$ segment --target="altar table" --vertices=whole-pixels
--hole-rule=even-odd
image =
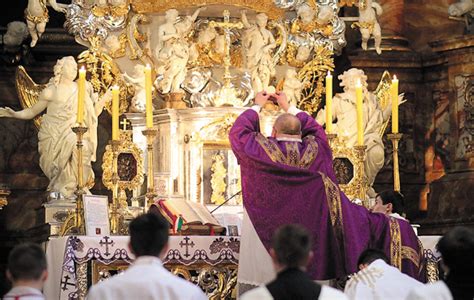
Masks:
[[[46,252],[49,276],[44,288],[46,299],[83,299],[90,285],[116,274],[124,271],[135,258],[128,248],[129,236],[109,236],[99,237],[77,236],[69,236],[52,239],[47,244]],[[169,243],[169,249],[163,262],[166,268],[172,272],[198,285],[210,296],[216,296],[224,298],[230,296],[235,288],[240,244],[240,237],[222,236],[170,236]]]
[[[48,243],[46,252],[49,276],[44,289],[46,299],[83,299],[90,285],[124,271],[133,260],[134,256],[128,249],[129,236],[106,236],[102,237],[70,236],[51,239]],[[238,260],[239,256],[240,237],[220,236],[170,236],[169,243],[169,249],[163,262],[166,268],[172,272],[198,285],[211,297],[219,299],[224,299],[231,296],[236,285]],[[439,254],[434,247],[441,236],[419,236],[420,240],[423,244],[425,261],[427,263],[428,281],[434,281],[438,279],[438,268]]]

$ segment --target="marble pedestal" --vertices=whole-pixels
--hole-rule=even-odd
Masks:
[[[59,236],[61,227],[67,216],[69,211],[73,211],[76,207],[76,205],[74,202],[58,201],[57,202],[47,203],[43,204],[40,208],[37,209],[37,219],[38,225],[43,224],[50,224],[49,235],[52,236]]]

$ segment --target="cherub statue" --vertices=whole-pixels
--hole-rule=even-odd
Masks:
[[[448,14],[453,17],[460,17],[468,13],[472,13],[472,10],[474,10],[474,4],[473,0],[460,0],[459,2],[449,5],[448,10]]]
[[[256,23],[254,24],[249,23],[245,11],[241,11],[242,22],[244,25],[245,31],[242,40],[244,60],[245,68],[249,70],[252,78],[252,87],[255,93],[264,90],[269,86],[271,78],[275,75],[275,63],[273,60],[273,55],[272,51],[276,48],[276,42],[274,37],[270,30],[266,29],[268,17],[265,13],[261,13],[256,16]]]
[[[302,45],[300,46],[299,46],[295,57],[296,61],[302,63],[307,62],[310,57],[311,52],[312,50],[310,46]]]
[[[318,7],[314,7],[306,3],[303,3],[297,7],[296,11],[297,15],[296,19],[292,23],[290,31],[293,34],[312,34],[317,33],[327,37],[332,34],[332,26],[331,22],[335,16],[334,10],[329,6],[321,6],[318,10]]]
[[[384,164],[384,146],[382,140],[383,129],[390,117],[391,113],[391,107],[390,103],[385,103],[384,107],[381,106],[375,94],[367,90],[367,77],[361,69],[351,68],[338,77],[341,81],[340,85],[344,88],[344,92],[335,95],[333,99],[333,120],[338,120],[334,125],[334,130],[338,137],[343,138],[347,147],[353,147],[357,141],[357,121],[356,98],[355,85],[359,79],[363,88],[363,115],[364,143],[367,147],[367,153],[365,163],[365,173],[369,188],[368,194],[371,198],[375,197],[375,192],[372,187],[377,174]],[[325,124],[325,108],[318,112],[316,119],[321,124]],[[398,103],[404,103],[402,96],[400,96],[401,101]]]
[[[135,88],[135,92],[131,102],[131,108],[133,112],[145,112],[146,106],[146,93],[145,89],[144,70],[144,66],[140,64],[135,64],[134,69],[133,76],[131,76],[126,73],[123,74],[125,80],[131,83]]]
[[[21,88],[20,97],[23,103],[29,103],[29,107],[20,111],[15,111],[8,107],[0,108],[0,117],[9,117],[18,119],[29,120],[34,118],[44,111],[47,111],[42,117],[38,135],[38,145],[40,157],[39,162],[41,168],[50,181],[47,191],[58,192],[67,198],[72,197],[77,185],[77,168],[78,164],[76,150],[77,137],[71,129],[76,124],[77,112],[78,86],[75,80],[77,73],[77,64],[73,57],[69,56],[58,60],[54,68],[54,76],[44,88],[40,91],[35,83],[29,78],[24,69],[20,69],[22,81],[30,80],[29,85]],[[84,124],[88,129],[83,138],[83,168],[84,182],[93,185],[94,175],[91,164],[96,159],[98,115],[102,112],[105,100],[111,95],[107,92],[100,100],[90,84],[86,84],[86,88],[84,108]]]
[[[216,63],[221,63],[225,49],[225,42],[217,32],[214,27],[210,26],[206,26],[205,28],[199,31],[196,42],[191,46],[190,53],[190,61],[196,63],[201,66],[210,66]]]
[[[3,43],[6,48],[18,48],[28,36],[28,30],[26,24],[22,22],[16,21],[14,21],[7,24],[7,31],[4,36],[3,39]]]
[[[463,20],[462,17],[464,17],[464,21],[466,25],[466,29],[467,33],[472,33],[474,30],[474,20],[473,22],[474,16],[474,1],[472,0],[460,0],[459,2],[449,5],[448,9],[448,13],[451,19]]]
[[[121,35],[119,38],[117,35],[109,35],[105,40],[105,44],[107,52],[109,53],[111,57],[115,58],[119,58],[125,56],[125,45],[127,41],[125,35]]]
[[[322,35],[326,37],[329,37],[333,32],[332,20],[335,18],[335,12],[334,10],[331,6],[327,5],[325,6],[321,6],[318,13],[316,22],[317,22],[319,26],[319,30]]]
[[[359,18],[358,22],[353,23],[352,27],[358,27],[361,33],[362,39],[362,43],[361,45],[364,50],[367,50],[367,42],[372,35],[374,38],[376,52],[380,55],[382,51],[381,48],[381,28],[379,22],[378,24],[377,16],[380,16],[383,12],[381,5],[376,2],[373,2],[373,0],[365,0],[365,4],[359,7]]]
[[[163,75],[163,79],[160,83],[160,89],[162,93],[177,93],[181,92],[181,85],[185,78],[187,71],[186,66],[190,56],[190,46],[185,38],[193,26],[202,8],[198,8],[191,16],[185,16],[183,21],[176,23],[178,16],[178,11],[174,9],[167,10],[165,14],[165,23],[159,26],[158,31],[158,45],[155,51],[155,54],[158,61],[158,66],[157,73]]]
[[[297,78],[297,73],[295,69],[293,68],[288,68],[286,72],[283,87],[283,91],[286,95],[290,104],[296,106],[299,102],[301,98],[301,92],[305,85],[305,83],[301,81]]]
[[[32,40],[30,44],[31,48],[35,46],[39,38],[41,37],[45,30],[46,25],[49,20],[48,10],[46,6],[47,2],[55,11],[57,11],[65,14],[67,5],[58,3],[54,0],[29,0],[27,7],[25,11],[25,17],[27,21],[28,30],[29,30]]]

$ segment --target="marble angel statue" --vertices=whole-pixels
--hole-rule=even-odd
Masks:
[[[367,77],[361,69],[351,68],[338,77],[341,81],[340,85],[344,88],[344,92],[336,94],[333,99],[333,120],[338,120],[334,125],[334,132],[341,138],[343,138],[347,147],[353,147],[357,141],[357,123],[356,100],[355,87],[358,80],[362,83],[363,89],[363,116],[364,142],[367,147],[367,152],[365,164],[365,168],[366,178],[369,186],[368,195],[371,198],[375,197],[375,192],[372,187],[377,174],[384,164],[384,148],[382,137],[391,115],[391,103],[389,95],[390,79],[388,72],[385,72],[375,94],[367,90]],[[316,119],[321,124],[325,124],[325,110],[323,109],[318,112]],[[399,95],[400,103],[403,103],[403,95]]]
[[[21,103],[24,109],[20,111],[15,111],[8,107],[0,108],[0,117],[9,117],[18,119],[29,120],[35,118],[35,124],[39,127],[38,140],[38,145],[40,157],[39,163],[41,168],[49,180],[48,192],[59,193],[67,199],[72,199],[77,183],[77,171],[76,136],[71,129],[76,123],[78,85],[75,81],[77,74],[77,65],[75,60],[71,55],[58,60],[54,68],[54,75],[46,85],[36,85],[21,66],[17,75]],[[86,91],[84,113],[84,122],[88,129],[84,137],[83,159],[84,181],[88,187],[93,185],[94,175],[91,164],[96,159],[98,115],[102,112],[105,99],[110,96],[108,92],[101,98],[94,92],[91,84],[86,84]],[[40,115],[43,111],[47,111],[41,117]]]
[[[33,47],[35,46],[39,38],[41,37],[45,30],[46,25],[49,20],[48,10],[46,5],[48,4],[56,11],[63,13],[65,13],[67,5],[55,2],[57,0],[28,0],[28,4],[25,12],[25,16],[27,23],[28,29],[32,39],[30,46]]]
[[[256,16],[256,23],[254,24],[249,23],[245,10],[240,13],[245,30],[242,39],[242,46],[244,58],[244,67],[250,72],[252,79],[252,87],[255,93],[265,90],[269,87],[271,78],[275,75],[275,64],[273,57],[273,51],[277,45],[274,37],[270,30],[266,28],[268,20],[268,16],[264,13],[261,13]]]
[[[381,48],[381,40],[382,38],[380,25],[377,19],[377,16],[380,16],[383,12],[382,6],[376,2],[372,0],[365,0],[365,4],[359,6],[359,17],[358,22],[354,23],[352,27],[358,27],[361,33],[362,39],[362,43],[361,45],[364,50],[367,50],[367,43],[371,36],[373,36],[375,45],[376,52],[380,55],[382,51]]]
[[[168,93],[177,93],[181,92],[181,85],[185,79],[187,71],[187,65],[190,55],[189,51],[190,46],[186,39],[196,20],[202,8],[198,8],[191,16],[185,16],[182,21],[177,22],[178,16],[178,11],[174,9],[170,9],[165,12],[165,23],[159,26],[158,31],[158,44],[155,50],[155,55],[158,66],[157,73],[163,76],[163,78],[159,85],[160,91],[165,94]]]
[[[125,72],[123,75],[125,80],[133,85],[135,89],[135,92],[131,102],[131,110],[134,112],[145,112],[146,107],[146,96],[144,75],[144,66],[140,64],[136,64],[134,67],[134,71],[132,77]]]

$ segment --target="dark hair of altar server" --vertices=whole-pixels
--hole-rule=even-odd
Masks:
[[[24,243],[26,244],[21,244],[12,249],[8,257],[8,262],[7,271],[11,277],[12,281],[25,280],[40,280],[47,268],[47,264],[45,255],[43,249],[39,245],[32,243]]]
[[[357,265],[359,266],[359,269],[363,269],[360,267],[365,265],[365,266],[369,265],[373,262],[378,259],[381,259],[386,263],[390,265],[390,262],[386,254],[382,251],[378,249],[365,249],[361,254],[358,259],[358,261]]]
[[[445,282],[449,289],[454,299],[474,299],[474,230],[466,227],[455,227],[441,238],[437,245],[437,249],[441,254],[442,260],[442,264],[445,270]]]
[[[380,197],[382,201],[383,205],[385,205],[391,203],[392,205],[392,212],[401,215],[405,214],[404,209],[404,196],[399,192],[391,190],[387,190],[378,194],[377,197]]]
[[[169,223],[161,216],[154,213],[146,213],[132,220],[129,226],[130,239],[131,249],[136,256],[158,256],[167,243],[169,235]]]
[[[307,263],[308,258],[312,245],[311,237],[306,229],[299,225],[292,224],[290,225],[284,225],[277,230],[273,236],[272,243],[278,262],[282,265],[292,268],[305,267]]]

